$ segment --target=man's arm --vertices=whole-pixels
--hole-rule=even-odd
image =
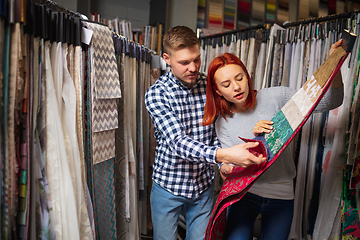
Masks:
[[[166,146],[170,148],[173,154],[183,159],[186,159],[190,161],[205,162],[216,164],[215,155],[218,146],[209,146],[201,142],[195,140],[186,135],[179,115],[175,113],[170,104],[170,100],[168,94],[160,88],[156,89],[152,89],[145,94],[145,104],[148,112],[152,119],[155,128],[157,132],[162,135],[162,139],[166,142]]]
[[[219,148],[216,152],[216,162],[221,163],[231,164],[242,167],[246,168],[247,167],[254,164],[260,164],[266,161],[266,157],[261,156],[257,157],[248,151],[248,148],[253,148],[255,147],[260,143],[256,142],[247,142],[249,143],[244,143],[233,146],[229,148]]]

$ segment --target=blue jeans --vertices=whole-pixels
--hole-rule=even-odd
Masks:
[[[186,221],[186,240],[200,240],[204,239],[207,225],[208,224],[213,206],[214,198],[214,184],[213,184],[197,198],[193,199],[189,199],[181,196],[176,196],[161,187],[153,181],[153,184],[150,197],[152,215],[153,231],[153,240],[177,240],[177,230],[179,217],[180,213],[184,213]]]
[[[294,200],[285,200],[265,198],[259,196],[251,193],[246,193],[242,199],[229,207],[224,235],[224,239],[231,240],[251,240],[253,232],[255,220],[259,214],[262,214],[261,221],[261,240],[287,240],[290,230],[292,221],[294,205]]]

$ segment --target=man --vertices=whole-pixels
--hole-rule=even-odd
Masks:
[[[200,55],[200,45],[195,33],[190,28],[183,26],[177,26],[168,30],[163,38],[164,53],[163,58],[170,67],[170,71],[159,78],[147,91],[145,97],[145,105],[153,121],[157,143],[155,161],[153,167],[153,185],[150,197],[154,235],[154,239],[176,240],[178,221],[180,213],[184,213],[186,218],[186,239],[195,240],[204,239],[206,229],[213,205],[214,191],[213,181],[214,175],[212,168],[213,164],[228,163],[244,167],[264,162],[266,158],[253,156],[247,149],[257,146],[257,143],[240,144],[226,149],[220,148],[213,125],[205,126],[201,125],[206,97],[206,77],[198,72],[201,64]]]

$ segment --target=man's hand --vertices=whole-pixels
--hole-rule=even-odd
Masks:
[[[253,148],[257,146],[258,146],[259,142],[247,142],[249,143],[245,143],[239,144],[229,148],[219,148],[216,153],[216,161],[220,163],[225,162],[223,163],[231,164],[245,168],[251,165],[256,164],[260,164],[266,161],[266,157],[262,157],[264,156],[262,154],[257,157],[248,151],[249,148]]]

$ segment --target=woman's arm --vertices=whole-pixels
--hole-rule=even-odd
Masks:
[[[333,80],[332,85],[331,83],[331,87],[337,89],[335,88],[339,88],[343,86],[342,75],[341,77],[341,72],[340,70]],[[333,44],[332,45],[329,51],[328,56],[330,56],[335,50],[337,48],[341,46],[343,40],[342,39],[338,41]]]

